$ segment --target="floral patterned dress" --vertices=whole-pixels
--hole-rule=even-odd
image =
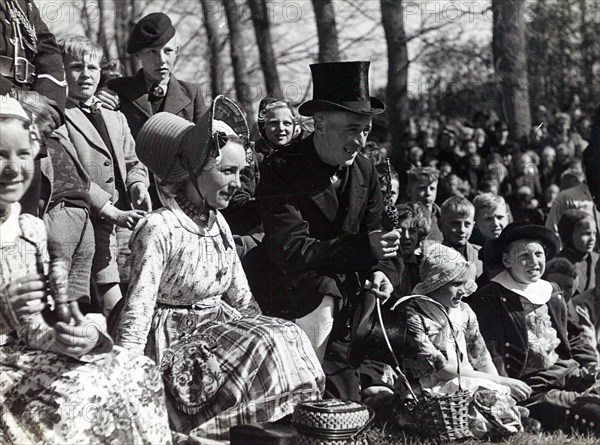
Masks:
[[[320,398],[324,387],[324,374],[308,339],[297,326],[287,321],[263,316],[251,293],[237,254],[229,227],[220,213],[213,213],[206,226],[197,224],[171,199],[164,208],[147,215],[136,227],[130,243],[132,264],[130,287],[119,322],[118,343],[135,352],[144,353],[161,365],[166,385],[171,425],[180,433],[211,439],[227,439],[230,426],[253,422],[275,421],[291,413],[298,402]]]
[[[461,369],[481,369],[492,360],[479,329],[476,316],[467,304],[461,302],[458,308],[449,309],[448,314],[453,326],[450,326],[439,308],[425,301],[415,301],[406,308],[406,333],[402,358],[403,369],[415,380],[413,387],[417,393],[422,391],[442,395],[454,393],[458,388],[458,379],[447,381],[440,379],[436,372],[448,364],[460,365]],[[499,391],[505,394],[509,394],[509,389],[486,379],[462,377],[462,388],[473,391],[480,387]],[[456,352],[456,343],[458,344],[460,356]]]
[[[0,442],[19,444],[33,443],[56,444],[171,444],[171,439],[160,373],[150,359],[131,354],[125,349],[113,346],[112,341],[105,331],[104,317],[86,316],[90,334],[99,337],[94,350],[80,357],[71,357],[60,353],[55,340],[54,331],[44,320],[41,313],[18,319],[11,309],[5,291],[11,281],[38,271],[41,266],[48,270],[45,227],[42,221],[30,215],[19,215],[19,205],[14,203],[9,219],[1,225],[0,301]]]

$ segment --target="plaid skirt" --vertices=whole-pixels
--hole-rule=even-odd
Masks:
[[[159,305],[155,312],[145,353],[156,360],[164,371],[166,358],[171,356],[178,343],[188,342],[189,338],[209,338],[213,346],[211,350],[220,370],[219,384],[207,400],[191,411],[182,409],[178,394],[166,389],[171,427],[177,432],[200,438],[223,440],[228,439],[230,427],[240,424],[275,421],[292,413],[297,403],[307,400],[320,399],[324,390],[325,378],[320,364],[308,339],[302,330],[289,321],[264,316],[242,317],[239,312],[222,301],[215,306],[202,308],[165,306]],[[181,393],[194,393],[193,376],[188,376],[175,382]],[[190,369],[197,369],[191,348],[190,356],[178,356],[177,363],[189,363]],[[167,388],[175,386],[163,374]],[[189,390],[181,389],[181,385],[190,385]]]

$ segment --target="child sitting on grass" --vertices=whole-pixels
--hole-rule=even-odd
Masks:
[[[478,319],[482,334],[499,374],[526,382],[533,391],[523,403],[546,429],[567,429],[588,430],[596,434],[600,434],[600,385],[595,368],[582,367],[573,358],[566,325],[562,322],[565,302],[561,295],[553,292],[553,286],[542,278],[547,260],[557,255],[559,248],[559,239],[552,231],[541,226],[512,222],[491,245],[491,252],[495,262],[502,264],[504,270],[471,297],[470,304]]]
[[[456,250],[438,243],[426,243],[420,268],[422,281],[413,288],[414,300],[410,302],[400,318],[400,330],[403,334],[401,346],[395,349],[401,352],[401,367],[410,379],[413,392],[419,397],[436,397],[454,394],[459,388],[458,365],[461,373],[460,381],[462,389],[467,390],[473,395],[477,390],[491,390],[515,423],[513,432],[521,431],[520,414],[510,396],[519,401],[529,398],[531,390],[528,385],[516,379],[499,375],[480,333],[477,319],[470,307],[461,300],[475,290],[473,267]],[[398,384],[398,391],[402,394],[402,387]]]

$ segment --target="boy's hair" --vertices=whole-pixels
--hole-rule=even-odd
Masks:
[[[443,220],[447,214],[451,213],[455,213],[462,217],[468,217],[469,215],[474,214],[475,209],[473,205],[467,198],[460,196],[455,196],[449,198],[442,204],[440,209],[441,213],[441,217]]]
[[[380,181],[388,174],[388,170],[387,163],[385,162],[378,162],[375,167]],[[399,180],[399,176],[396,170],[393,166],[390,166],[389,170],[391,178],[389,179],[394,180]]]
[[[428,166],[424,167],[414,167],[407,171],[408,186],[409,186],[417,182],[420,178],[425,177],[428,179],[429,183],[438,182],[440,173],[438,169]]]
[[[95,58],[101,61],[104,55],[103,50],[98,44],[83,36],[75,35],[68,35],[59,41],[59,44],[62,56],[69,56],[74,59],[79,60],[83,60],[84,56],[90,56],[90,58]]]
[[[398,214],[398,222],[401,223],[405,221],[410,220],[413,227],[417,228],[418,238],[418,243],[422,242],[426,238],[430,231],[431,227],[430,217],[428,215],[426,210],[420,205],[416,203],[407,203],[405,204],[401,204],[397,206]]]
[[[569,246],[572,244],[572,237],[576,226],[582,221],[586,219],[592,219],[591,215],[584,211],[579,209],[569,209],[562,214],[557,225],[558,231],[562,244]]]
[[[475,218],[476,220],[483,209],[488,208],[495,210],[502,205],[506,207],[506,203],[503,197],[495,195],[492,193],[482,193],[474,198],[473,203],[475,210]]]
[[[547,276],[551,274],[558,274],[562,275],[567,276],[574,279],[577,278],[577,272],[574,265],[570,261],[565,258],[561,257],[557,257],[547,262],[546,267],[544,274],[542,278],[547,280]]]

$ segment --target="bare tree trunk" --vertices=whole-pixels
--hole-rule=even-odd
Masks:
[[[220,8],[218,4],[209,0],[200,0],[202,6],[203,16],[203,24],[207,35],[208,45],[208,57],[210,69],[211,93],[213,98],[224,92],[224,74],[225,70],[221,56],[224,42],[219,33],[219,24],[217,19]]]
[[[318,33],[319,51],[318,58],[319,62],[334,62],[340,60],[338,41],[338,35],[336,26],[335,11],[334,3],[330,0],[312,0],[315,13],[316,24]]]
[[[406,135],[409,123],[408,94],[408,69],[409,63],[407,49],[406,33],[404,28],[403,5],[402,0],[381,0],[381,15],[387,43],[388,63],[388,82],[386,92],[386,100],[388,119],[388,125],[391,138],[391,156],[394,164],[404,171],[401,165],[403,161],[407,143]]]
[[[131,0],[128,2],[121,0],[113,0],[113,5],[115,18],[114,23],[114,34],[115,44],[120,65],[124,75],[129,76],[133,75],[137,70],[137,63],[135,57],[126,53],[126,49],[128,40],[134,25],[137,14],[137,0]]]
[[[495,70],[501,84],[501,93],[500,102],[502,106],[505,121],[507,121],[510,133],[515,141],[523,141],[528,137],[531,125],[527,71],[527,63],[525,30],[525,0],[492,0],[493,20],[493,37],[492,46]]]
[[[588,13],[591,13],[592,17],[594,16],[594,12],[598,11],[598,6],[591,5],[592,7],[592,11],[588,11],[588,0],[579,0],[581,17],[580,24],[580,32],[582,40],[581,51],[582,49],[582,71],[588,91],[593,92],[594,90],[594,66],[593,43],[594,35],[597,35],[597,21],[592,20],[588,24]]]
[[[244,39],[236,2],[235,0],[223,0],[229,31],[230,50],[234,77],[234,83],[237,100],[246,114],[248,124],[251,128],[255,122],[254,112],[250,95],[250,87],[247,73],[244,46]]]
[[[278,98],[282,98],[282,94],[280,82],[276,66],[270,30],[270,20],[268,14],[265,0],[248,0],[255,32],[259,52],[261,67],[263,72],[267,94]]]
[[[98,27],[97,31],[96,42],[104,51],[105,57],[109,57],[109,52],[106,35],[105,22],[105,9],[104,0],[98,0],[97,4],[98,8]]]

